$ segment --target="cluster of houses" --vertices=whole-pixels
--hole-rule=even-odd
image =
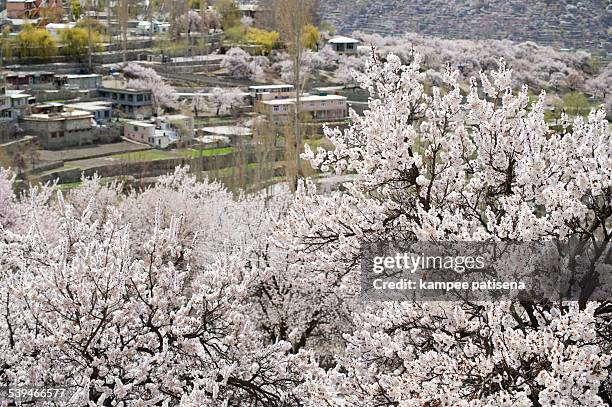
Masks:
[[[173,115],[158,117],[154,114],[152,90],[130,88],[124,80],[116,79],[104,80],[100,74],[58,74],[37,71],[33,72],[7,72],[0,76],[0,126],[9,130],[11,123],[28,135],[37,136],[43,148],[58,149],[95,142],[96,135],[113,127],[122,126],[121,133],[124,137],[162,149],[186,143],[194,137],[194,122],[192,117],[183,115]],[[297,101],[293,85],[284,84],[250,86],[249,93],[253,111],[267,117],[271,123],[280,125],[293,119]],[[305,121],[336,121],[344,119],[348,116],[347,98],[338,94],[332,89],[315,89],[315,93],[304,93],[299,97],[300,111]],[[35,93],[48,88],[47,84],[65,89],[78,89],[86,97],[64,102],[56,101],[37,103]],[[119,124],[117,117],[122,119]]]
[[[58,149],[95,142],[97,135],[110,131],[108,127],[112,122],[114,116],[132,119],[151,117],[153,113],[151,90],[130,89],[121,82],[114,84],[103,81],[101,75],[93,74],[58,74],[38,71],[34,72],[7,72],[0,75],[0,127],[10,134],[0,134],[4,139],[10,139],[18,129],[29,135],[37,136],[43,148]],[[47,102],[37,103],[35,94],[55,94],[53,89],[75,90],[85,97],[65,102]]]
[[[92,73],[60,73],[38,70],[17,70],[0,72],[0,143],[11,139],[18,134],[25,134],[38,137],[42,149],[59,149],[99,142],[98,135],[112,131],[136,142],[143,143],[162,149],[188,143],[195,136],[193,117],[181,115],[157,116],[154,111],[152,90],[148,89],[135,89],[116,76],[111,79]],[[250,86],[244,97],[251,101],[250,111],[266,116],[271,123],[280,125],[293,119],[298,103],[302,119],[308,121],[336,121],[344,119],[348,116],[347,98],[338,94],[335,90],[317,89],[312,93],[303,93],[298,99],[293,85],[281,84]],[[28,22],[37,25],[45,23],[44,27],[54,36],[58,36],[62,29],[74,27],[74,23],[57,23],[48,21],[62,21],[69,11],[70,2],[63,0],[0,0],[0,26],[3,21],[17,27]],[[154,20],[150,21],[138,21],[131,26],[137,34],[166,33],[170,28],[170,24]],[[356,53],[358,41],[347,37],[337,36],[328,41],[337,53]],[[268,13],[264,6],[240,4],[240,10],[243,16],[264,21]],[[50,15],[58,17],[51,20]]]

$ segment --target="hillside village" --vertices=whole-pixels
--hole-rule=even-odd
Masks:
[[[396,52],[409,63],[410,56],[400,37],[381,38],[358,32],[341,36],[327,23],[338,19],[323,5],[303,29],[300,81],[296,83],[290,44],[279,22],[281,18],[271,3],[235,3],[231,0],[200,4],[181,2],[144,3],[115,0],[103,5],[73,0],[7,0],[1,4],[0,133],[2,160],[19,170],[20,176],[31,181],[56,181],[68,187],[78,185],[82,176],[100,175],[105,178],[148,179],[185,163],[211,176],[228,180],[240,173],[242,187],[288,175],[295,156],[295,114],[301,123],[300,150],[304,144],[327,147],[329,143],[322,135],[323,125],[345,126],[348,122],[350,109],[361,111],[369,95],[357,89],[352,72],[361,70],[373,44],[382,52]],[[554,89],[550,100],[551,118],[565,110],[585,111],[606,98],[605,90],[600,95],[588,80],[609,74],[604,65],[598,66],[589,54],[544,48],[538,53],[557,62],[542,61],[552,69],[546,77],[533,77],[526,67],[518,71],[533,88]],[[487,67],[467,60],[462,56],[447,54],[453,46],[425,39],[410,38],[411,48],[425,55],[428,72],[451,61],[468,77]],[[502,43],[488,51],[492,57],[517,58],[517,66],[529,66],[519,58],[535,58],[521,51],[522,44]],[[389,5],[371,12],[390,13]],[[467,47],[483,47],[477,41]],[[435,85],[437,77],[427,77]],[[444,48],[436,51],[429,44]],[[381,33],[396,32],[380,28]],[[561,98],[568,91],[571,97]]]

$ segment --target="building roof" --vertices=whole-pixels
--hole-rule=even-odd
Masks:
[[[337,95],[327,95],[323,96],[317,95],[305,95],[299,99],[301,103],[308,102],[324,101],[341,100],[347,100],[347,98],[343,96]],[[261,102],[268,105],[287,105],[296,103],[296,98],[289,98],[287,99],[278,99],[265,101]]]
[[[36,108],[53,107],[60,107],[65,106],[65,104],[60,102],[46,102],[44,103],[36,104],[35,106]]]
[[[5,94],[13,99],[30,98],[32,97],[32,95],[21,93],[15,93],[10,90],[7,90]]]
[[[102,76],[98,74],[57,74],[54,76],[58,77],[70,79],[93,78],[102,78]]]
[[[4,73],[6,77],[20,77],[33,76],[50,75],[54,75],[54,73],[49,71],[11,71],[11,72]]]
[[[255,4],[240,4],[238,7],[240,11],[248,11],[255,12],[259,10],[259,5]]]
[[[62,29],[73,28],[77,25],[74,23],[50,23],[45,26],[45,29]]]
[[[343,96],[337,95],[323,95],[325,96],[319,95],[311,95],[309,96],[305,96],[301,98],[301,101],[317,101],[338,100],[347,100],[347,98]]]
[[[249,127],[235,126],[213,126],[211,127],[205,127],[201,129],[202,131],[216,135],[227,136],[235,135],[239,136],[243,136],[252,135],[252,131]]]
[[[319,92],[332,92],[345,90],[343,86],[324,86],[322,87],[317,87],[313,89]]]
[[[129,121],[125,123],[127,124],[140,127],[151,128],[151,127],[155,129],[156,125],[152,123],[140,121]]]
[[[261,85],[249,86],[249,89],[257,90],[266,89],[278,89],[288,87],[292,88],[295,86],[288,84],[271,84],[269,85]]]
[[[38,24],[38,23],[40,19],[38,18],[30,19],[26,19],[8,18],[7,21],[10,21],[11,24],[17,26],[25,25],[26,24],[30,24],[34,25]],[[13,34],[17,35],[17,32]]]
[[[23,118],[25,120],[47,121],[58,120],[72,119],[87,118],[93,118],[92,114],[88,112],[77,110],[71,111],[66,111],[58,113],[40,113],[28,115]]]
[[[336,44],[340,43],[347,44],[351,44],[349,43],[355,44],[360,42],[360,41],[349,37],[341,36],[335,36],[329,40],[329,43]]]
[[[80,102],[67,105],[76,108],[74,109],[79,109],[87,111],[93,111],[102,109],[106,110],[112,108],[112,103],[104,101],[96,101],[92,102]]]
[[[127,82],[111,79],[113,80],[106,80],[102,82],[102,86],[100,89],[102,90],[119,92],[123,91],[124,92],[140,93],[145,92],[149,93],[153,92],[149,89],[143,89],[127,88]]]

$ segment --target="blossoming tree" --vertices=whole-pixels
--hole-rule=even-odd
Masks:
[[[164,81],[160,75],[151,68],[147,68],[135,62],[130,62],[124,69],[124,74],[128,80],[128,86],[138,89],[148,89],[152,91],[154,107],[158,110],[164,108],[176,109],[178,106],[178,102],[175,89]]]
[[[467,94],[458,86],[459,73],[449,69],[439,76],[440,87],[425,91],[418,53],[407,66],[391,53],[384,62],[372,57],[356,80],[372,95],[362,117],[352,113],[352,123],[345,130],[325,129],[336,150],[305,151],[314,168],[350,177],[342,192],[321,194],[310,179],[301,183],[292,204],[284,193],[271,198],[261,194],[235,197],[216,182],[198,181],[182,167],[145,190],[124,191],[121,184],[102,185],[99,178],[89,179],[66,197],[45,186],[17,198],[12,191],[13,177],[0,170],[0,382],[12,385],[71,385],[78,405],[293,406],[526,406],[602,406],[610,405],[611,303],[589,301],[588,293],[577,302],[539,303],[514,301],[433,303],[399,302],[365,302],[360,296],[360,265],[362,244],[383,240],[454,241],[516,241],[563,240],[611,242],[612,238],[612,148],[610,128],[601,109],[553,130],[544,119],[544,93],[531,104],[526,87],[513,90],[511,72],[504,67],[473,80]],[[612,273],[604,264],[600,273]]]
[[[444,86],[425,92],[418,54],[409,65],[403,65],[398,57],[390,53],[384,63],[373,57],[357,79],[370,94],[369,109],[345,130],[327,129],[326,133],[335,146],[335,151],[307,150],[305,155],[314,167],[339,174],[355,173],[356,179],[346,185],[343,194],[320,195],[310,180],[301,186],[280,244],[302,262],[302,273],[312,280],[330,283],[323,298],[359,296],[361,244],[380,240],[469,241],[544,240],[611,241],[612,212],[612,147],[610,129],[602,110],[591,112],[587,119],[577,118],[560,132],[553,131],[544,120],[544,92],[534,104],[529,102],[526,86],[513,93],[511,73],[502,63],[499,70],[472,80],[469,92],[464,95],[458,84],[458,71],[449,70],[443,74]],[[517,302],[457,303],[451,306],[408,302],[356,303],[347,316],[352,319],[351,333],[343,336],[347,344],[334,369],[313,380],[314,405],[455,406],[603,406],[610,402],[610,391],[604,384],[610,370],[610,303],[590,303],[586,297],[576,304],[538,304]],[[320,299],[312,310],[329,314],[328,301]]]

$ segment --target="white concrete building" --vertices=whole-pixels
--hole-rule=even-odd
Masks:
[[[5,90],[5,99],[8,97],[10,100],[10,108],[4,113],[14,121],[30,113],[31,107],[35,100],[33,96],[29,94],[23,93],[23,91],[15,90]]]
[[[112,103],[104,101],[94,101],[92,102],[80,102],[67,105],[68,106],[74,108],[74,109],[91,113],[94,117],[95,121],[99,124],[104,124],[110,122],[112,118]]]
[[[170,30],[171,24],[166,22],[154,21],[152,26],[154,34],[162,34],[166,33]],[[136,27],[136,34],[141,35],[151,35],[151,21],[139,21]]]
[[[60,35],[60,31],[62,30],[69,29],[76,27],[76,24],[71,22],[72,23],[50,23],[45,26],[45,28],[51,35],[55,40],[58,40]]]
[[[134,121],[126,122],[124,128],[124,136],[136,141],[149,144],[156,148],[165,149],[174,145],[186,142],[192,139],[194,134],[193,118],[183,115],[171,115],[158,117],[153,121]]]
[[[342,36],[335,36],[329,40],[329,43],[336,52],[342,54],[353,54],[357,53],[357,48],[360,42],[359,40],[348,37]]]

